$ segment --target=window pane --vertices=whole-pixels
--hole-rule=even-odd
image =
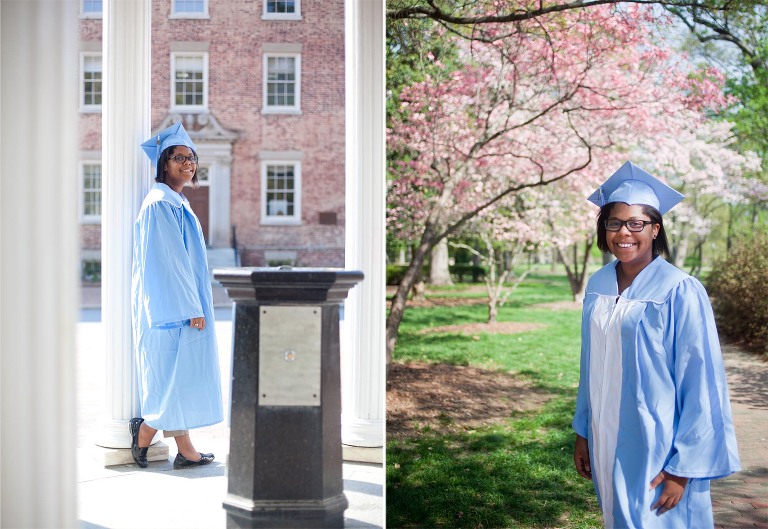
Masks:
[[[83,197],[83,215],[90,216],[101,216],[101,164],[84,164],[82,169],[83,187],[84,196]]]
[[[286,13],[295,13],[295,0],[267,0],[267,13],[279,13],[281,14]]]
[[[102,0],[83,0],[83,14],[99,14],[103,12],[103,7]]]
[[[295,106],[296,75],[296,57],[267,57],[267,106]]]
[[[209,168],[207,167],[198,167],[197,174],[197,178],[200,183],[207,182],[209,178]]]
[[[175,60],[175,104],[180,105],[202,106],[204,103],[204,94],[205,88],[203,67],[204,67],[203,57],[177,56]]]
[[[268,216],[290,216],[294,215],[295,208],[294,165],[268,165],[266,170],[267,176],[266,186],[267,190],[266,194],[267,212]]]
[[[205,0],[175,0],[175,4],[174,13],[205,13]]]
[[[82,81],[83,85],[83,105],[100,105],[102,93],[102,63],[101,56],[85,56],[83,59],[83,77]]]

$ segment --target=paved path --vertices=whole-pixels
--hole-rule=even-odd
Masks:
[[[727,345],[723,350],[742,467],[742,471],[730,477],[712,482],[712,496],[716,529],[768,529],[768,362]]]

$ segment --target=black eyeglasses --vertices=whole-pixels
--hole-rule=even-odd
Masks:
[[[621,230],[622,226],[626,226],[630,232],[639,232],[643,231],[644,227],[649,224],[653,224],[653,221],[635,220],[622,221],[617,219],[609,219],[605,221],[605,227],[607,231],[616,232]]]
[[[198,164],[198,157],[194,155],[190,156],[177,155],[173,155],[168,158],[177,163],[182,164],[188,161],[194,164]]]

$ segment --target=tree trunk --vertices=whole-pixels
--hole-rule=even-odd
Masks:
[[[418,279],[425,259],[435,244],[436,233],[433,225],[428,224],[423,232],[421,241],[418,247],[414,248],[410,263],[393,297],[386,323],[386,360],[387,366],[391,365],[393,352],[396,344],[399,326],[403,317],[409,293]]]
[[[485,263],[488,267],[488,273],[485,278],[486,291],[488,298],[488,318],[487,323],[495,323],[498,312],[498,305],[499,297],[497,293],[496,276],[497,269],[495,252],[492,237],[487,234],[481,237],[484,243],[486,252],[485,259]]]
[[[673,256],[673,263],[676,267],[681,268],[684,266],[685,260],[687,254],[688,246],[688,237],[683,236],[679,242],[676,246]]]
[[[412,291],[412,299],[415,301],[425,301],[426,297],[425,293],[426,287],[424,280],[419,280],[415,282]]]
[[[578,243],[572,244],[572,263],[567,260],[564,252],[558,247],[556,247],[557,252],[564,265],[574,301],[583,302],[585,291],[587,274],[590,252],[595,240],[594,236],[588,236],[584,242],[584,250],[583,257],[579,260]]]
[[[449,259],[448,242],[447,238],[443,238],[431,249],[430,272],[429,281],[431,285],[444,286],[453,284],[449,269]]]
[[[440,220],[440,212],[446,208],[455,187],[455,183],[450,180],[444,184],[440,197],[433,207],[425,224],[419,244],[413,251],[410,262],[405,274],[396,291],[391,303],[386,325],[386,360],[387,366],[391,365],[394,349],[397,341],[399,326],[402,320],[406,306],[408,293],[419,278],[425,260],[435,245],[439,242],[440,238],[444,238],[447,234],[443,231],[443,237],[439,238],[440,234],[438,227],[446,224]],[[462,223],[454,224],[454,229]]]
[[[487,323],[491,324],[497,322],[498,306],[498,300],[493,295],[488,301],[488,306],[489,310],[488,315],[488,319]]]
[[[694,247],[692,263],[691,268],[689,272],[690,275],[698,278],[700,274],[703,263],[703,246],[705,241],[702,238]]]
[[[727,252],[731,250],[733,237],[734,221],[734,209],[736,207],[732,204],[728,204],[728,220],[727,227],[726,248]]]
[[[586,284],[585,278],[583,274],[579,277],[574,277],[570,280],[570,284],[574,301],[581,303],[584,301]]]

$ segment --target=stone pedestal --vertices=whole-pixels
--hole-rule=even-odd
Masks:
[[[362,272],[331,269],[236,268],[214,270],[214,277],[223,285],[234,304],[233,354],[230,446],[228,472],[228,493],[224,502],[228,528],[324,528],[343,527],[343,514],[348,505],[343,489],[342,467],[339,335],[339,307],[351,287],[363,279]]]

